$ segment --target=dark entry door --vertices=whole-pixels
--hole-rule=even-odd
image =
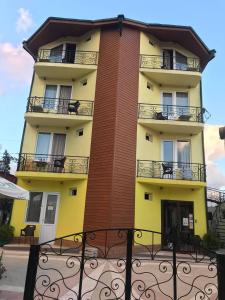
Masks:
[[[194,225],[193,206],[193,202],[172,201],[162,200],[162,228],[163,244],[164,248],[170,249],[172,246],[172,232],[175,228],[177,234],[178,240],[178,246],[180,250],[189,250],[189,243],[191,238],[194,234]]]
[[[65,61],[67,63],[74,63],[75,57],[76,48],[76,44],[71,44],[67,43],[66,46]]]

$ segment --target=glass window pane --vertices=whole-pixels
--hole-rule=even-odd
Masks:
[[[189,164],[190,162],[190,142],[188,141],[177,141],[178,161],[178,162],[185,163]]]
[[[63,45],[58,46],[56,47],[51,49],[50,53],[50,57],[49,57],[51,62],[62,62],[63,49]]]
[[[30,199],[28,202],[28,207],[26,219],[27,222],[39,222],[40,216],[41,208],[43,193],[41,192],[31,192],[30,195]]]
[[[49,109],[54,109],[55,107],[56,96],[57,92],[57,86],[55,85],[47,85],[46,87],[44,99],[44,108]]]
[[[169,116],[172,114],[173,108],[172,106],[173,102],[173,98],[172,93],[163,93],[163,114]]]
[[[163,160],[167,162],[173,162],[173,141],[164,141],[163,144]]]
[[[47,224],[54,224],[55,220],[55,217],[57,205],[57,195],[48,195],[46,207],[45,218],[44,223]]]
[[[187,57],[180,53],[176,51],[175,56],[176,54],[176,69],[179,70],[187,70]]]
[[[49,152],[50,142],[51,134],[49,133],[39,133],[38,136],[36,151],[36,153],[35,158],[39,160],[46,160]]]
[[[176,98],[177,112],[179,116],[182,115],[189,115],[188,100],[188,93],[184,92],[177,92],[176,94]]]

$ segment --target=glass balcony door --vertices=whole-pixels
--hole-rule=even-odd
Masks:
[[[72,86],[60,85],[46,85],[43,107],[46,110],[55,110],[58,112],[56,113],[64,114],[68,113],[68,105],[70,101],[71,97],[72,90]]]
[[[40,133],[42,132],[38,133],[37,141],[36,150],[35,160],[42,161],[50,161],[55,158],[59,157],[59,158],[63,156],[64,154],[65,147],[66,135],[65,134],[61,134],[55,133],[54,134],[50,133]]]
[[[170,168],[171,172],[170,177],[184,179],[191,179],[192,174],[191,171],[191,166],[190,164],[191,160],[190,141],[182,140],[166,140],[168,141],[163,141],[162,146],[162,161],[164,161],[164,172],[166,167]]]
[[[173,120],[181,117],[182,116],[188,116],[189,114],[188,101],[188,93],[186,92],[163,92],[162,95],[162,108],[163,114],[166,118],[171,119]]]

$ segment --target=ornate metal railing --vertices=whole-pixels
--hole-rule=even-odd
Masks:
[[[139,103],[138,106],[138,118],[141,119],[145,119],[166,120],[180,121],[197,122],[201,123],[205,121],[204,120],[203,116],[206,111],[206,109],[198,107],[190,106],[167,105],[153,104],[143,103]]]
[[[140,55],[140,68],[158,69],[173,70],[188,71],[197,72],[201,72],[200,61],[198,58],[191,57],[187,57],[187,58],[186,62],[180,62],[176,61],[176,57],[164,57],[160,55],[147,55],[144,54]]]
[[[207,200],[211,202],[220,203],[224,202],[225,204],[225,191],[214,188],[208,187],[207,190]]]
[[[104,229],[73,234],[38,245],[31,245],[25,285],[24,300],[39,299],[64,299],[77,300],[92,299],[145,300],[149,299],[162,300],[201,299],[218,299],[218,291],[220,296],[219,300],[224,299],[223,281],[224,275],[223,269],[225,264],[224,254],[218,257],[215,253],[202,248],[198,239],[187,237],[185,242],[189,248],[184,255],[179,254],[179,240],[176,231],[172,231],[167,241],[170,246],[170,251],[165,251],[162,246],[162,233],[148,230],[125,228],[119,229]],[[223,272],[217,274],[217,269]]]
[[[137,177],[154,178],[180,180],[201,181],[205,182],[206,180],[205,165],[197,163],[193,163],[171,162],[161,161],[145,160],[137,160]]]
[[[84,174],[88,174],[89,157],[75,156],[64,155],[66,156],[58,155],[33,154],[27,153],[23,153],[19,155],[19,158],[17,167],[17,171],[21,171],[42,172],[65,173]]]
[[[29,97],[28,100],[27,107],[26,111],[29,112],[48,113],[61,114],[74,114],[84,116],[92,116],[93,114],[93,101],[85,100],[66,99],[58,98],[36,97],[37,96],[33,97]]]
[[[94,51],[83,51],[63,50],[59,50],[57,51],[55,50],[51,52],[51,49],[40,49],[36,59],[37,62],[64,63],[76,64],[93,65],[97,65],[98,61],[98,52]]]

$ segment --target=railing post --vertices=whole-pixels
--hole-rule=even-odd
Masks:
[[[127,248],[126,265],[126,271],[125,288],[125,300],[130,300],[131,296],[131,289],[132,287],[131,283],[132,267],[132,254],[133,236],[133,229],[128,229],[127,236]]]
[[[82,298],[82,290],[83,276],[84,266],[85,254],[86,238],[86,232],[83,233],[82,244],[82,253],[80,267],[80,272],[79,285],[78,298],[76,299],[81,300]]]
[[[217,267],[218,285],[218,300],[224,300],[225,298],[225,255],[220,253],[217,253]]]
[[[37,270],[39,259],[40,245],[31,245],[30,247],[30,251],[28,263],[26,278],[25,287],[24,293],[23,300],[30,300],[34,298],[34,291],[35,287]]]
[[[173,300],[177,300],[177,269],[176,260],[177,244],[177,229],[175,228],[173,228],[173,233],[172,231],[173,237],[172,236],[173,246]]]

